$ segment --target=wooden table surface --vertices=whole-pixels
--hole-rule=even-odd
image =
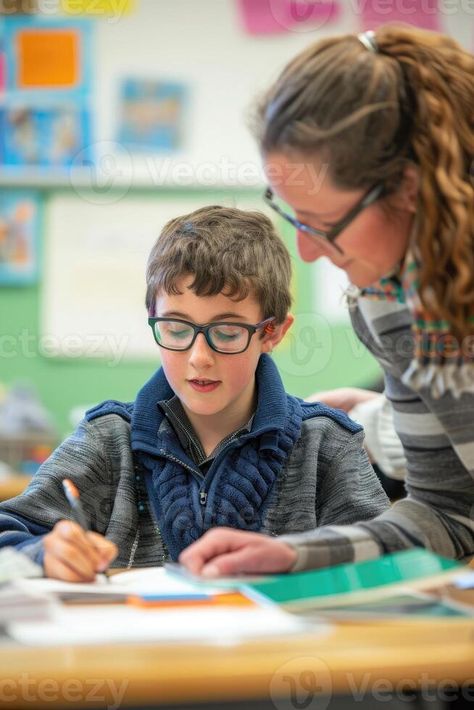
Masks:
[[[0,707],[23,708],[34,700],[34,708],[58,705],[76,707],[104,707],[120,701],[120,707],[146,705],[155,707],[202,702],[260,699],[275,703],[275,699],[290,698],[292,692],[331,695],[344,694],[360,703],[360,693],[400,695],[402,687],[432,694],[440,683],[473,688],[471,697],[474,702],[474,620],[431,620],[427,621],[337,623],[326,636],[309,635],[292,638],[255,641],[234,645],[206,645],[159,644],[48,648],[37,649],[13,646],[0,646]],[[94,693],[101,703],[92,703]]]
[[[17,496],[26,488],[31,479],[31,477],[27,475],[16,474],[4,479],[0,479],[0,501]]]

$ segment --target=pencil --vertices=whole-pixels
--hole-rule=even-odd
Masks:
[[[74,519],[84,531],[89,531],[89,525],[80,498],[78,489],[70,479],[63,479],[62,484],[66,497],[70,505],[72,514]],[[109,581],[108,577],[104,574],[106,581]]]
[[[67,499],[70,505],[74,520],[80,525],[82,529],[86,531],[90,529],[81,503],[78,490],[74,483],[69,479],[64,479],[62,482],[63,488]]]

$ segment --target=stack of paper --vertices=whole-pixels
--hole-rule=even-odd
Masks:
[[[48,594],[22,589],[19,585],[14,582],[0,586],[0,626],[4,626],[13,622],[44,621],[52,617],[56,608],[54,602]]]
[[[36,577],[42,574],[42,569],[31,561],[28,557],[12,548],[8,547],[0,550],[0,627],[13,621],[44,620],[50,618],[54,610],[54,603],[49,595],[39,591],[22,587],[22,582],[26,582],[25,577]]]
[[[310,624],[287,613],[268,600],[241,605],[227,600],[237,595],[229,595],[229,589],[205,586],[175,577],[162,568],[151,568],[131,571],[113,576],[108,584],[101,581],[91,584],[76,585],[45,579],[25,582],[30,588],[62,598],[83,602],[92,598],[93,603],[59,606],[53,620],[42,622],[12,623],[7,626],[7,633],[17,641],[28,645],[83,644],[134,642],[150,642],[237,643],[245,639],[303,633],[310,628],[312,634],[326,635],[331,627],[326,623]],[[139,597],[158,601],[149,605],[138,606],[130,601]],[[203,595],[219,599],[219,603],[200,604]],[[101,598],[122,603],[97,605]],[[178,601],[174,606],[168,603],[174,598]],[[190,602],[185,605],[179,604],[184,598]]]
[[[161,642],[172,643],[184,642],[203,643],[223,643],[227,645],[251,638],[304,633],[308,625],[276,608],[230,608],[221,607],[173,609],[139,609],[129,605],[114,604],[97,606],[62,607],[52,622],[14,623],[7,626],[7,633],[14,639],[25,644],[42,646],[80,644]],[[327,624],[318,625],[319,632],[326,634],[329,628]]]

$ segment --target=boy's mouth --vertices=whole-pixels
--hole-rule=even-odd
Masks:
[[[212,391],[217,388],[221,381],[215,381],[207,379],[194,379],[188,380],[189,384],[196,390],[200,392],[208,392]]]

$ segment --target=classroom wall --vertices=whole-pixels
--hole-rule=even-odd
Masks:
[[[248,129],[248,114],[254,96],[264,89],[287,60],[308,43],[327,34],[360,30],[360,15],[356,0],[340,0],[338,20],[312,28],[299,25],[289,32],[265,37],[251,36],[244,31],[235,0],[137,0],[130,16],[90,18],[93,39],[91,49],[94,131],[93,142],[99,158],[92,173],[78,169],[62,175],[40,174],[36,171],[11,172],[0,169],[0,189],[4,191],[21,186],[41,192],[40,278],[32,286],[0,286],[0,381],[8,385],[19,380],[32,381],[63,435],[71,428],[70,410],[79,405],[89,405],[106,398],[130,400],[159,364],[159,352],[147,357],[128,356],[112,360],[108,352],[84,357],[84,349],[51,355],[43,340],[57,327],[49,321],[45,303],[58,313],[63,300],[80,310],[81,304],[72,292],[49,291],[43,277],[51,267],[51,208],[62,195],[75,200],[71,216],[60,224],[65,239],[81,225],[81,208],[96,202],[104,169],[112,181],[107,209],[125,201],[133,213],[134,200],[146,200],[168,215],[170,205],[218,203],[259,206],[263,180],[257,149]],[[368,385],[380,375],[377,365],[356,340],[342,306],[334,301],[334,283],[340,276],[323,264],[305,265],[295,255],[293,232],[278,224],[293,256],[296,325],[275,355],[287,389],[303,397],[316,390],[345,385]],[[116,142],[119,117],[118,98],[120,83],[125,76],[172,79],[188,84],[189,92],[183,146],[172,155],[132,153]],[[445,1],[441,18],[443,27],[466,46],[472,46],[472,14],[468,3],[454,5]],[[96,318],[110,316],[110,307],[98,299]],[[159,218],[149,227],[149,248],[159,231]],[[146,319],[137,300],[136,317]],[[135,213],[137,229],[142,229],[139,210]]]
[[[68,335],[60,341],[69,351],[69,356],[47,356],[51,351],[52,329],[41,327],[44,321],[45,283],[41,280],[38,285],[19,288],[10,287],[1,289],[0,312],[3,333],[9,336],[1,341],[1,378],[3,382],[32,381],[42,400],[52,414],[62,435],[71,429],[70,410],[80,405],[90,405],[108,398],[132,400],[138,390],[159,364],[159,352],[157,346],[153,356],[140,359],[133,357],[125,358],[114,352],[105,352],[99,357],[81,357],[90,345],[87,335],[79,339],[73,321]],[[313,302],[312,285],[316,268],[297,259],[293,233],[285,228],[284,237],[291,254],[295,276],[293,282],[295,325],[274,354],[288,390],[300,396],[305,396],[316,390],[347,384],[368,385],[378,377],[378,366],[356,339],[348,322],[332,323]],[[161,200],[168,206],[173,200],[180,204],[186,199],[196,200],[196,204],[236,204],[245,207],[256,202],[254,191],[201,190],[187,191],[185,195],[175,191],[157,195],[142,190],[136,198],[142,200],[144,196],[159,204]],[[142,301],[136,310],[146,336],[152,343],[152,336],[147,330],[144,302],[145,282],[142,272],[142,288],[136,297]],[[45,192],[44,219],[47,223],[48,203],[58,194]],[[102,336],[106,330],[107,310],[105,310]],[[121,288],[127,294],[130,289],[124,283]],[[46,238],[41,260],[48,248]],[[54,298],[65,298],[64,294],[58,293]],[[65,224],[65,240],[69,227]]]
[[[99,22],[96,28],[96,45],[98,61],[94,62],[97,115],[97,140],[110,141],[117,123],[117,88],[123,75],[166,76],[189,83],[191,130],[183,148],[174,156],[167,156],[167,169],[163,170],[163,156],[155,162],[149,155],[121,156],[117,150],[118,163],[126,173],[132,160],[135,182],[155,180],[154,169],[157,164],[160,183],[177,179],[172,167],[184,163],[191,167],[193,176],[201,181],[206,180],[204,166],[209,165],[209,178],[237,185],[259,186],[260,162],[256,146],[247,125],[254,99],[275,79],[286,62],[312,41],[331,34],[361,31],[365,16],[361,9],[372,6],[382,21],[389,20],[391,3],[401,19],[411,23],[418,14],[431,22],[436,0],[328,0],[319,4],[337,7],[339,11],[334,20],[315,17],[315,22],[295,22],[290,31],[253,37],[244,31],[238,0],[181,0],[141,0],[133,13],[116,21]],[[468,0],[439,0],[438,27],[454,36],[469,49],[474,45],[474,5]],[[285,21],[281,9],[289,0],[267,0],[279,20]],[[298,16],[304,19],[304,5],[309,3],[301,2]],[[254,0],[255,7],[262,5],[262,0]]]

